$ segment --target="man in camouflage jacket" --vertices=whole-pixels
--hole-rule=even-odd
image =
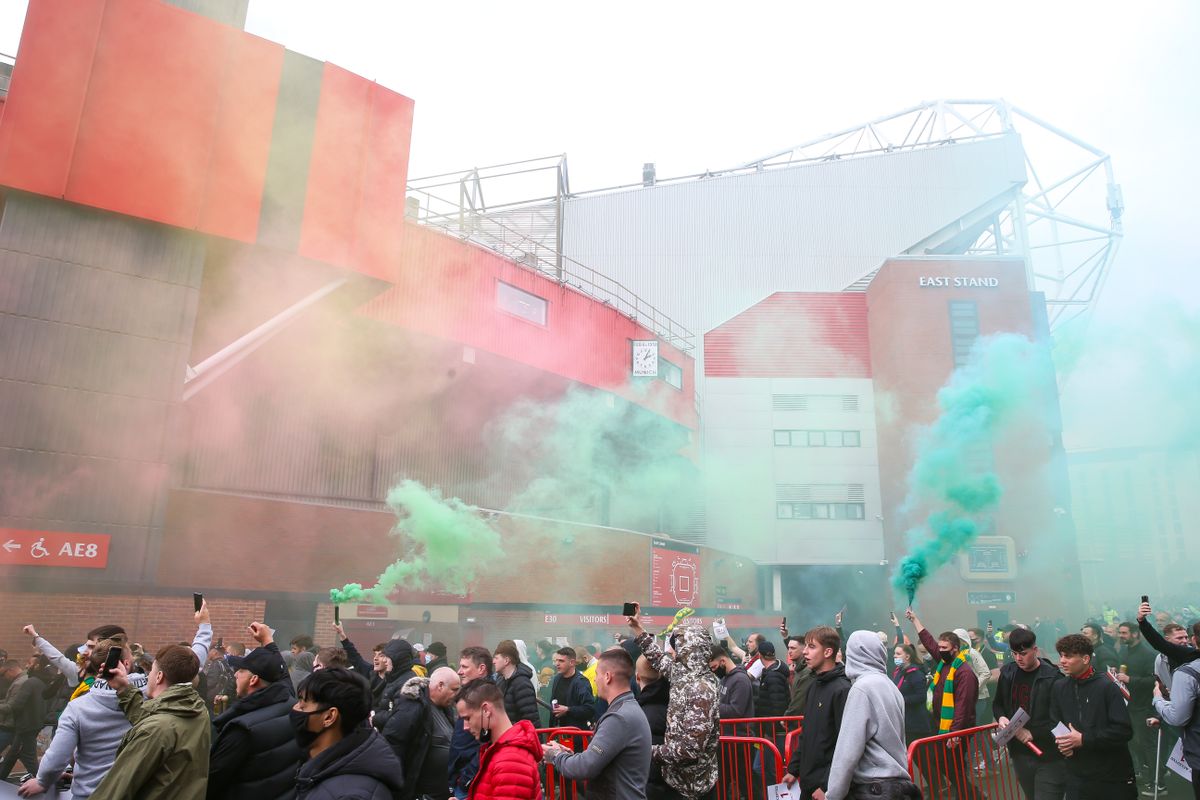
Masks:
[[[653,668],[669,681],[670,687],[664,743],[652,746],[652,760],[660,764],[665,782],[686,798],[701,798],[712,791],[718,776],[719,720],[719,683],[708,667],[712,640],[707,630],[697,625],[682,624],[673,635],[675,655],[666,654],[634,616],[628,619],[638,645]]]

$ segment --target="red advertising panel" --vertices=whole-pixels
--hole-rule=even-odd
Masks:
[[[0,565],[13,565],[55,567],[103,568],[107,565],[110,536],[105,534],[96,534],[0,528]]]
[[[700,556],[698,547],[652,538],[651,573],[651,606],[673,608],[697,605],[699,600]]]
[[[409,153],[414,106],[413,100],[390,91],[376,84],[372,84],[369,122],[367,130],[362,176],[361,203],[356,221],[356,238],[351,266],[359,272],[386,280],[394,280],[396,267],[400,257],[400,240],[405,227],[397,222],[404,218]]]
[[[228,44],[225,57],[220,64],[222,75],[217,123],[213,131],[212,150],[206,177],[199,230],[251,243],[256,239],[284,56],[284,47],[231,28],[223,32]]]
[[[88,82],[105,6],[104,0],[35,0],[29,3],[19,51],[19,64],[14,69],[0,129],[0,184],[53,197],[62,197],[65,191],[77,131],[87,92]]]
[[[190,229],[197,228],[217,114],[226,29],[217,22],[164,4],[139,0],[108,0],[89,80],[87,99],[80,121],[66,195],[68,200]]]
[[[350,266],[364,273],[391,281],[399,253],[399,239],[403,224],[409,146],[414,102],[333,64],[325,64],[314,134],[299,254],[318,260]]]

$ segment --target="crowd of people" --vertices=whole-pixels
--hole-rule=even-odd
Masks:
[[[149,655],[118,624],[99,625],[63,653],[28,625],[32,651],[24,664],[0,652],[0,779],[22,764],[21,797],[52,794],[68,786],[75,799],[361,798],[365,800],[539,800],[551,774],[585,787],[588,800],[716,798],[722,778],[720,735],[763,736],[785,753],[786,718],[804,718],[781,775],[756,747],[752,783],[723,787],[728,798],[764,798],[767,785],[784,784],[804,800],[921,797],[921,785],[932,795],[985,800],[981,776],[994,767],[971,741],[986,733],[1000,735],[1025,798],[1120,799],[1200,791],[1200,621],[1178,619],[1143,602],[1129,620],[1101,618],[1068,633],[1059,621],[930,631],[911,609],[887,631],[857,630],[846,636],[840,618],[793,637],[781,624],[782,653],[767,634],[753,632],[741,642],[686,620],[656,637],[631,615],[628,632],[608,647],[579,648],[538,641],[532,655],[520,639],[463,648],[453,663],[443,642],[419,645],[397,637],[373,646],[369,661],[336,623],[337,646],[316,648],[310,636],[297,637],[282,651],[267,624],[255,620],[245,629],[252,646],[215,640],[206,603],[197,611],[192,642],[164,644]],[[1165,762],[1179,740],[1187,767],[1173,786]],[[545,728],[589,731],[583,736],[545,736]],[[48,727],[54,734],[39,759],[38,736]],[[909,746],[925,739],[914,751],[917,782],[909,774]],[[998,729],[975,730],[995,720]]]

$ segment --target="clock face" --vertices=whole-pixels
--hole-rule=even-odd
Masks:
[[[656,377],[659,373],[658,340],[632,342],[632,357],[633,375],[640,377]]]

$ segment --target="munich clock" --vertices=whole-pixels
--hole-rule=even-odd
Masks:
[[[632,340],[632,375],[636,377],[657,377],[659,373],[659,353],[657,340]]]

